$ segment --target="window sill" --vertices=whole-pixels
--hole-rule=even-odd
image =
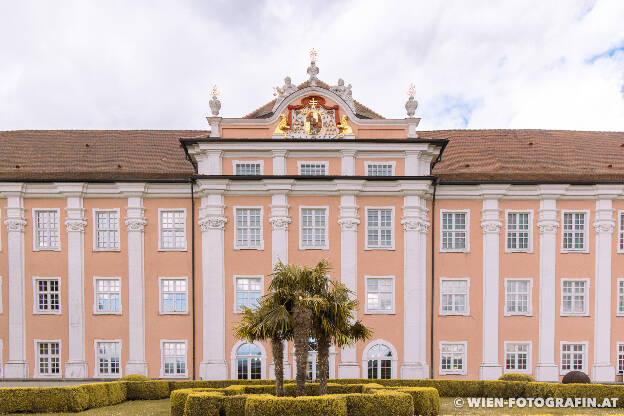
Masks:
[[[532,371],[528,369],[527,370],[523,370],[507,369],[504,368],[503,371],[505,374],[508,373],[519,373],[521,374],[532,375]]]
[[[176,375],[161,375],[161,377],[159,378],[166,379],[188,379],[188,375],[186,374],[180,374]]]
[[[36,252],[60,252],[61,250],[61,248],[59,247],[57,248],[33,248],[33,251]]]
[[[440,370],[439,375],[466,375],[466,372],[464,371],[447,371],[443,372],[441,371]]]
[[[533,314],[531,313],[515,313],[505,312],[504,315],[506,317],[533,317]]]
[[[440,249],[439,253],[470,253],[470,250],[460,249]]]
[[[329,247],[300,247],[299,249],[300,251],[311,250],[317,250],[321,251],[325,250],[325,251],[329,250]]]
[[[188,315],[189,313],[188,311],[180,312],[170,311],[172,312],[166,311],[159,311],[159,315]]]
[[[365,251],[396,251],[395,247],[393,246],[391,247],[367,247],[366,246]]]
[[[563,376],[564,376],[568,373],[572,371],[581,371],[585,373],[587,373],[586,369],[584,368],[581,370],[560,370],[560,375]]]
[[[187,248],[159,248],[158,251],[161,252],[186,252],[187,250]]]
[[[258,247],[236,247],[235,245],[234,250],[243,251],[250,251],[248,250],[255,251],[264,251],[264,246]]]
[[[439,313],[438,317],[439,316],[445,317],[446,316],[465,317],[469,317],[471,313],[467,312],[465,313]]]
[[[394,310],[392,311],[368,311],[368,310],[363,314],[368,315],[394,315],[396,314]]]
[[[561,318],[562,317],[590,317],[590,314],[588,313],[563,313],[564,312],[560,313]]]
[[[102,315],[107,316],[105,315],[116,316],[122,316],[122,311],[115,312],[97,311],[93,311],[92,315],[100,316]]]
[[[38,379],[61,379],[63,378],[61,374],[48,375],[42,374],[35,374],[33,377],[33,378]]]
[[[34,310],[33,315],[62,315],[62,312],[60,311],[56,311],[52,312],[48,311],[35,311]]]
[[[582,250],[563,250],[562,248],[561,253],[562,254],[589,254],[589,250],[584,249]]]
[[[518,253],[531,254],[533,253],[533,250],[525,249],[505,249],[505,253],[508,254]]]
[[[109,249],[99,248],[95,248],[94,247],[93,252],[121,252],[121,249]]]

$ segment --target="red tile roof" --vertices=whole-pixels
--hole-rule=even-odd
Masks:
[[[624,132],[594,132],[547,130],[439,130],[418,132],[422,139],[448,139],[449,143],[433,171],[443,182],[456,181],[486,181],[581,182],[624,181]],[[80,180],[185,179],[195,172],[179,142],[179,138],[206,138],[208,131],[170,130],[23,130],[0,132],[1,153],[0,158],[0,181],[18,180],[52,180],[65,181]]]

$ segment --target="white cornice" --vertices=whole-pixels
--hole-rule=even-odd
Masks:
[[[274,124],[280,115],[289,104],[311,94],[318,95],[336,102],[343,111],[347,114],[350,123],[359,127],[380,126],[394,126],[407,127],[409,122],[413,123],[415,118],[407,119],[361,119],[356,116],[345,101],[337,94],[329,90],[317,86],[315,87],[310,86],[298,90],[287,97],[281,103],[270,118],[263,119],[245,118],[224,118],[220,121],[222,126],[239,126],[243,125],[250,126],[266,126]]]
[[[438,185],[436,193],[436,199],[468,199],[481,200],[490,197],[498,199],[519,200],[529,200],[560,199],[565,200],[624,199],[624,184],[598,185],[579,185],[557,184],[529,185],[495,184],[483,184],[481,185]]]

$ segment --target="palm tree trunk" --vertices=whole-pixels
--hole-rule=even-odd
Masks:
[[[305,396],[305,390],[307,358],[309,351],[309,340],[312,317],[312,311],[307,308],[300,306],[294,308],[293,318],[294,322],[293,329],[293,335],[295,347],[296,367],[296,374],[297,396]]]
[[[317,353],[318,360],[317,377],[319,381],[319,394],[322,395],[327,394],[327,383],[329,372],[329,357],[330,339],[327,337],[321,337],[317,340],[318,344],[318,348]]]
[[[271,339],[272,355],[273,355],[275,376],[276,388],[276,396],[280,397],[284,395],[284,379],[283,356],[284,350],[283,345],[283,341],[278,337]]]

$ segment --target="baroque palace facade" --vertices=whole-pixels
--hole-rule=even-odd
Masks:
[[[132,372],[160,378],[271,378],[273,368],[269,345],[236,340],[232,334],[241,305],[251,306],[267,289],[275,261],[311,266],[324,257],[333,265],[330,278],[342,280],[360,299],[358,317],[375,331],[372,339],[349,348],[331,350],[330,377],[495,379],[507,371],[531,374],[539,380],[557,380],[569,370],[583,370],[596,381],[620,381],[624,365],[624,133],[529,130],[473,130],[419,131],[412,88],[403,119],[386,119],[353,99],[350,86],[341,80],[333,87],[320,81],[313,56],[307,81],[297,86],[287,78],[272,101],[243,118],[222,118],[216,92],[210,102],[209,131],[0,131],[4,151],[0,159],[0,204],[4,226],[0,234],[0,375],[6,379],[39,378],[116,378]],[[287,377],[292,376],[294,352],[290,343],[285,365]],[[309,353],[308,377],[316,376],[315,351]]]

